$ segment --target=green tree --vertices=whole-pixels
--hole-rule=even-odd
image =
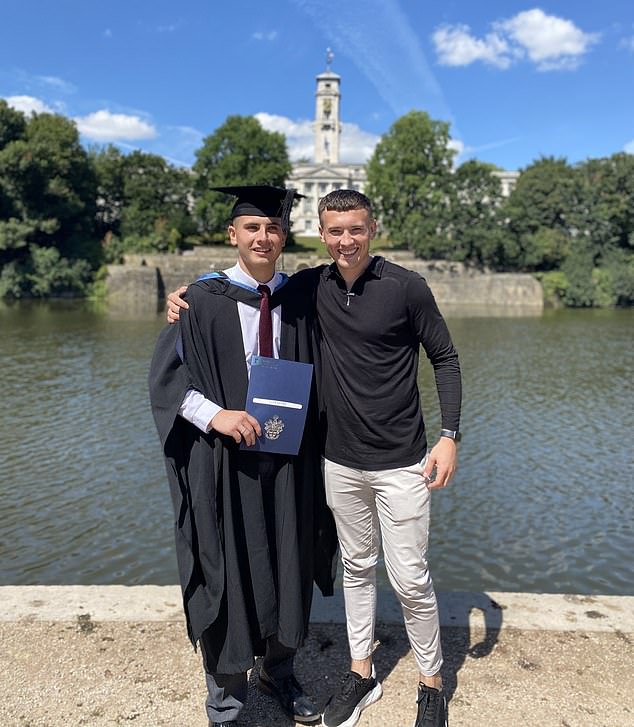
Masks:
[[[501,212],[508,224],[505,238],[504,263],[507,268],[526,270],[546,271],[558,268],[569,254],[572,238],[577,233],[574,227],[574,219],[578,201],[578,185],[574,169],[564,160],[545,156],[522,171],[516,185]]]
[[[41,267],[34,263],[38,248],[55,248],[59,254],[58,263],[78,273],[72,262],[78,259],[86,259],[92,268],[99,263],[100,250],[94,229],[96,186],[94,171],[87,154],[80,144],[78,134],[73,122],[61,116],[49,114],[31,116],[20,133],[20,123],[13,123],[12,128],[17,130],[0,151],[0,263],[3,279],[12,281],[9,294],[29,295],[34,292],[33,278],[29,276],[29,271],[37,271]],[[78,290],[83,284],[83,268],[76,281]],[[4,118],[8,117],[4,108]]]
[[[124,175],[123,204],[121,210],[121,232],[126,249],[138,248],[162,251],[177,249],[187,237],[195,232],[194,222],[189,210],[192,191],[192,179],[189,171],[171,166],[163,157],[138,151],[125,156]]]
[[[0,175],[0,251],[14,247],[21,247],[20,240],[24,239],[22,234],[18,232],[14,223],[11,230],[2,228],[2,222],[10,219],[14,209],[14,203],[12,198],[11,181],[6,175]],[[11,108],[4,99],[0,99],[0,152],[10,143],[24,138],[26,130],[26,119],[24,114]],[[16,238],[15,246],[10,243],[11,236]]]
[[[454,152],[449,146],[449,124],[433,120],[425,112],[413,111],[397,120],[379,142],[367,166],[367,193],[375,204],[382,227],[395,243],[405,245],[424,257],[446,257],[451,254],[453,243],[450,234],[450,221],[453,191],[451,170]]]
[[[193,176],[190,171],[172,166],[163,157],[139,151],[124,155],[112,145],[92,152],[98,182],[97,203],[97,222],[106,260],[110,262],[118,262],[124,252],[171,251],[183,246],[189,238],[197,232],[191,211],[192,202]]]
[[[562,262],[561,271],[565,277],[565,284],[562,296],[563,302],[569,307],[591,307],[595,305],[595,287],[593,277],[594,265],[592,251],[589,245],[582,249],[577,249],[575,255],[570,255]]]
[[[589,160],[578,166],[579,202],[574,218],[577,234],[570,255],[573,259],[585,251],[585,257],[593,263],[589,283],[587,271],[585,277],[594,306],[618,305],[631,305],[634,300],[634,155],[619,153],[607,158]]]
[[[585,162],[578,167],[581,203],[578,211],[577,224],[581,233],[592,240],[596,255],[600,257],[616,247],[630,250],[634,248],[634,154],[617,153],[608,158],[592,159]]]
[[[96,217],[99,233],[102,240],[107,234],[120,236],[121,215],[125,200],[125,186],[126,160],[124,155],[112,144],[102,148],[95,148],[90,151],[91,160],[95,170],[97,182]]]
[[[541,271],[545,289],[569,306],[579,307],[621,305],[630,305],[634,299],[633,229],[634,219],[634,156],[625,154],[616,154],[609,158],[589,160],[572,168],[564,160],[541,159],[523,172],[504,210],[509,220],[509,243],[506,248],[507,262],[523,269]]]
[[[4,99],[0,99],[0,150],[2,150],[9,142],[24,138],[26,127],[26,119],[24,114],[10,107]]]
[[[494,165],[482,163],[473,159],[464,163],[456,169],[453,179],[454,192],[451,196],[452,201],[451,218],[451,232],[452,248],[449,253],[450,259],[496,268],[503,264],[504,235],[499,211],[503,201],[501,180],[492,173],[497,169]]]
[[[292,169],[288,156],[285,138],[281,133],[265,131],[256,118],[234,115],[229,117],[216,131],[204,139],[203,145],[196,153],[196,161],[193,167],[196,177],[195,189],[197,200],[195,210],[202,232],[207,239],[214,239],[225,232],[232,204],[225,195],[212,191],[211,187],[251,184],[268,184],[283,186]]]
[[[612,304],[622,306],[630,306],[634,304],[634,254],[631,250],[619,249],[609,251],[604,257],[601,270],[605,271],[609,279],[611,287]]]

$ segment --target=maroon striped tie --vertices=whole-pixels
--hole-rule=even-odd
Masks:
[[[273,345],[272,322],[270,307],[270,298],[271,292],[268,286],[264,285],[259,285],[257,290],[261,293],[259,327],[259,356],[273,357]]]

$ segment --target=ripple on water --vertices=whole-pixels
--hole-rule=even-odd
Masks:
[[[510,590],[634,594],[631,566],[633,509],[631,491],[634,471],[631,452],[623,443],[631,439],[632,312],[565,311],[529,319],[450,319],[449,324],[460,355],[464,379],[463,432],[458,473],[450,489],[433,494],[430,556],[435,585],[440,590]],[[171,505],[160,451],[147,400],[147,368],[162,319],[114,320],[72,307],[63,310],[16,308],[8,316],[0,310],[3,332],[0,349],[4,366],[0,421],[0,583],[176,583]],[[429,431],[435,434],[440,425],[431,372],[421,364],[422,403]],[[627,437],[614,437],[614,425],[630,431]]]

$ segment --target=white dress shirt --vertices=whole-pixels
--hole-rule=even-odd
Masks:
[[[200,392],[195,389],[190,389],[186,394],[178,413],[205,433],[210,430],[209,424],[213,418],[223,408],[209,400]],[[248,375],[250,373],[252,357],[259,351],[259,309],[238,301],[238,310]],[[230,279],[256,290],[260,283],[247,274],[238,263],[224,272]],[[279,353],[281,330],[281,318],[280,305],[272,310],[273,348],[273,356],[278,359]],[[272,294],[281,283],[284,276],[277,271],[271,280],[263,284],[268,285]]]

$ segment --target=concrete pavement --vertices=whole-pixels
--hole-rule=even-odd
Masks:
[[[0,724],[4,727],[98,727],[132,724],[136,727],[207,727],[203,706],[205,692],[198,654],[194,653],[185,635],[179,587],[168,586],[0,586]],[[439,593],[445,667],[442,672],[450,702],[450,727],[534,727],[634,727],[634,597],[496,593]],[[384,685],[384,698],[364,712],[358,727],[411,726],[415,715],[416,668],[402,626],[400,611],[391,593],[380,594],[376,660],[378,674]],[[308,692],[322,705],[348,665],[341,593],[333,599],[315,598],[310,639],[297,657],[297,671]],[[240,725],[256,727],[281,727],[290,725],[273,702],[254,690]]]

